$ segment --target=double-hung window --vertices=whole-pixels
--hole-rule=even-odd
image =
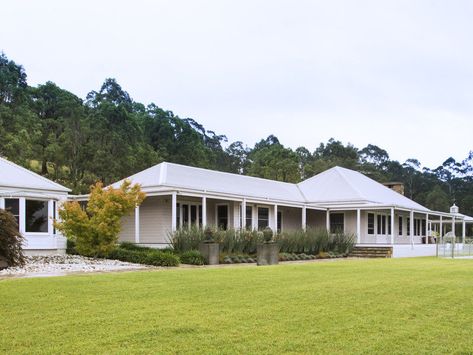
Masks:
[[[253,219],[252,215],[253,211],[252,206],[246,206],[245,217],[245,228],[250,230],[253,228],[252,226],[253,222],[252,224]]]
[[[265,207],[259,207],[258,210],[258,229],[261,230],[262,230],[269,226],[269,208]]]
[[[342,213],[332,213],[334,214],[330,214],[330,232],[333,233],[343,233],[344,231],[344,214]]]
[[[375,215],[372,213],[368,213],[368,234],[370,235],[374,235],[375,233]]]
[[[227,230],[228,228],[228,205],[218,205],[217,208],[217,225],[219,229]]]

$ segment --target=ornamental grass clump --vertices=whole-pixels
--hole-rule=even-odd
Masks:
[[[18,231],[18,225],[14,216],[6,210],[0,209],[0,259],[2,259],[6,262],[7,266],[21,266],[25,264],[25,259],[22,248],[24,240],[23,236]]]
[[[205,241],[206,237],[203,229],[196,226],[191,226],[177,229],[177,230],[169,235],[168,240],[171,245],[173,250],[178,253],[182,253],[191,250],[197,250],[201,242]]]
[[[353,249],[355,242],[354,234],[337,233],[333,234],[324,229],[308,229],[306,230],[300,230],[282,233],[276,239],[280,246],[280,251],[283,253],[289,253],[315,255],[328,252],[335,252],[339,254],[348,254]]]
[[[169,242],[174,250],[179,253],[198,249],[201,242],[215,242],[220,244],[220,251],[229,254],[255,254],[258,242],[262,242],[262,237],[260,237],[257,231],[245,230],[237,230],[233,229],[223,230],[210,227],[203,229],[196,226],[181,228],[170,234],[168,238]]]

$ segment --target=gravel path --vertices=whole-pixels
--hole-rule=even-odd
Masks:
[[[117,271],[139,269],[145,269],[147,266],[114,260],[100,259],[96,259],[73,255],[53,255],[49,256],[34,256],[28,257],[25,266],[21,267],[12,267],[0,271],[0,277],[14,276],[19,277],[63,276],[72,273],[85,273],[96,272]]]

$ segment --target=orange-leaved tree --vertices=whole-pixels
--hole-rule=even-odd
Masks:
[[[122,217],[131,213],[135,207],[140,205],[145,198],[145,193],[141,191],[140,185],[136,184],[132,186],[130,181],[125,180],[119,188],[103,188],[103,184],[99,182],[95,185],[91,187],[89,200],[84,210],[79,203],[75,201],[69,201],[64,203],[59,210],[59,214],[60,220],[55,222],[56,228],[64,234],[67,238],[75,243],[77,252],[82,255],[91,256],[96,256],[105,255],[115,248],[120,230]]]

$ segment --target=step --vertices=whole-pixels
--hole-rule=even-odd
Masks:
[[[384,247],[368,246],[364,247],[362,246],[358,246],[353,249],[349,256],[351,257],[366,258],[388,258],[392,257],[392,247]]]

